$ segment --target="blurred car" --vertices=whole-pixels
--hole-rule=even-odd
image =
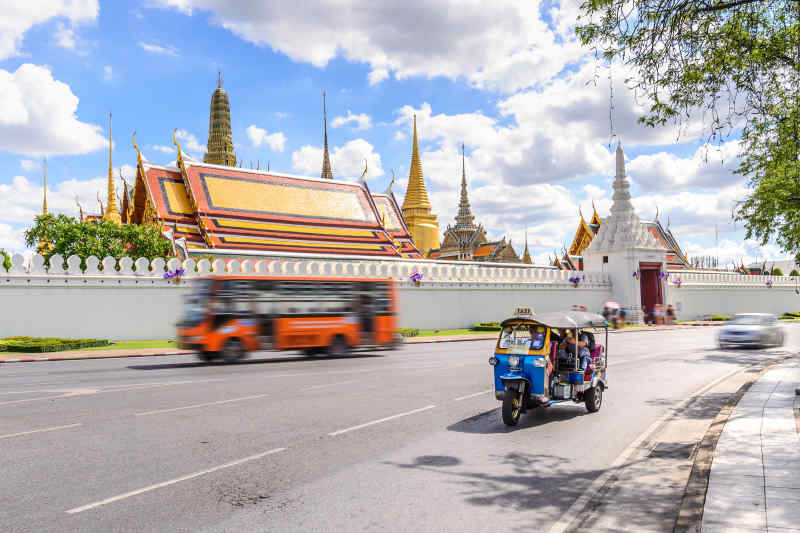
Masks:
[[[738,346],[755,346],[759,347],[772,346],[782,346],[784,342],[784,332],[776,316],[768,313],[750,313],[736,315],[721,327],[718,336],[718,341],[721,349]]]

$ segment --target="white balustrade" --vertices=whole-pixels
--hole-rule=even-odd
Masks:
[[[226,272],[232,274],[237,274],[241,273],[241,265],[239,261],[235,259],[228,261],[226,268]]]
[[[197,262],[197,271],[198,275],[202,276],[210,274],[212,266],[210,260],[204,258]]]
[[[29,271],[30,274],[39,274],[37,275],[47,274],[44,266],[44,257],[38,254],[36,254],[31,257]],[[0,272],[5,272],[2,266],[2,256],[0,256]],[[96,258],[94,258],[96,263]]]
[[[254,266],[255,273],[262,275],[266,275],[272,272],[271,271],[272,264],[268,261],[264,260],[260,260],[255,263],[255,268]]]
[[[226,273],[226,264],[224,260],[220,259],[215,259],[212,264],[212,272],[217,275]]]

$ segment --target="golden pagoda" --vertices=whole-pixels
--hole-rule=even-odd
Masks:
[[[221,73],[218,73],[218,86],[212,95],[209,122],[209,135],[207,143],[207,150],[204,156],[204,162],[208,163],[236,167],[236,158],[233,148],[231,128],[230,106],[227,94],[221,85]]]
[[[525,246],[522,261],[523,264],[533,264],[532,258],[531,258],[528,245],[528,234],[527,229],[526,227],[525,236]]]
[[[326,179],[333,179],[333,176],[329,156],[327,132],[326,105],[326,94],[323,90],[323,108],[324,130],[324,144],[323,161],[321,175],[320,177]]]
[[[424,256],[428,255],[431,249],[439,249],[439,230],[436,215],[431,213],[431,206],[427,193],[423,175],[419,153],[416,120],[416,115],[414,115],[412,156],[407,189],[402,208],[402,213],[417,248]]]
[[[121,216],[117,209],[113,173],[113,167],[112,154],[113,150],[112,133],[112,116],[109,112],[109,159],[108,180],[107,201],[105,210],[103,213],[102,218],[119,224],[121,223]]]

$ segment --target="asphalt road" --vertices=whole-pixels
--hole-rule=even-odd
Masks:
[[[715,348],[713,327],[610,335],[608,388],[600,413],[588,414],[583,405],[560,405],[526,414],[517,428],[508,430],[499,419],[499,404],[491,394],[490,341],[408,345],[396,351],[365,354],[334,360],[259,353],[245,363],[227,366],[199,364],[190,356],[0,364],[0,532],[82,531],[432,531],[547,530],[644,430],[672,406],[721,376],[759,360],[788,352],[800,343],[800,328],[789,327],[785,348],[720,352]]]

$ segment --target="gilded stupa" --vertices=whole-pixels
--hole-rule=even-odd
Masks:
[[[42,216],[46,216],[48,214],[47,205],[47,159],[45,155],[43,162],[43,195]],[[37,248],[37,253],[44,255],[53,248],[53,244],[46,239],[38,241]]]
[[[412,156],[407,189],[402,208],[402,213],[417,248],[426,258],[431,250],[439,248],[439,230],[436,215],[431,213],[431,205],[427,193],[423,175],[419,153],[417,129],[416,124],[416,117],[414,114]]]
[[[236,160],[232,140],[230,110],[230,105],[226,91],[222,88],[221,73],[218,73],[218,86],[212,95],[210,110],[209,129],[209,134],[206,153],[203,160],[207,163],[236,167]]]
[[[107,198],[106,207],[102,217],[105,220],[107,220],[121,224],[121,216],[117,209],[115,187],[114,188],[113,166],[112,153],[113,149],[112,134],[112,116],[110,112],[109,117],[109,162],[107,190]]]

